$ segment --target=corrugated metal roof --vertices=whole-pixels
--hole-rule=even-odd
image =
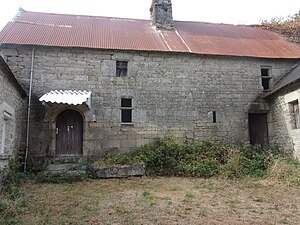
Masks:
[[[90,103],[91,93],[90,91],[70,90],[53,90],[43,95],[39,100],[39,101],[44,102],[56,103],[61,104],[76,105],[80,105],[84,103],[86,103],[89,108],[90,108]]]
[[[174,30],[158,30],[151,24],[150,20],[142,20],[104,17],[90,16],[68,15],[31,12],[22,12],[13,22],[9,22],[5,28],[0,33],[0,43],[7,44],[38,45],[47,46],[80,47],[106,49],[132,50],[174,52],[186,52],[198,54],[224,55],[233,56],[244,56],[266,58],[300,58],[300,47],[283,39],[282,37],[275,33],[257,28],[246,26],[240,26],[195,22],[174,21]]]

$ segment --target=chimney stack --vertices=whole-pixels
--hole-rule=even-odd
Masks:
[[[174,23],[172,15],[172,5],[171,0],[152,0],[152,4],[150,9],[151,15],[151,20],[153,25],[157,27],[155,28],[162,29],[169,29],[169,30],[174,28]]]

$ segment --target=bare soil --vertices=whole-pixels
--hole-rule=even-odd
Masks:
[[[91,224],[115,224],[162,224],[194,224],[231,224],[300,224],[300,188],[286,185],[248,179],[235,181],[231,180],[213,179],[169,178],[145,178],[116,179],[104,180],[92,180],[69,184],[23,184],[27,204],[22,209],[18,217],[20,224],[51,224],[55,225],[66,224],[82,225]]]

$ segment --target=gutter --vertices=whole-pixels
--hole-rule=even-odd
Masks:
[[[32,88],[33,76],[34,58],[35,53],[35,49],[33,46],[32,50],[31,63],[30,75],[29,92],[28,100],[27,117],[27,121],[26,138],[26,148],[25,152],[24,167],[24,172],[28,171],[27,170],[27,164],[29,149],[29,140],[30,124],[30,120],[31,106]]]

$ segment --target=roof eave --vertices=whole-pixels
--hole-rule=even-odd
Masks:
[[[266,59],[287,60],[300,60],[300,55],[298,56],[275,56],[277,57],[264,55],[259,56],[248,54],[250,55],[233,54],[215,53],[195,52],[186,51],[168,50],[152,49],[148,49],[118,48],[106,48],[94,47],[90,46],[90,47],[83,46],[69,45],[70,46],[64,45],[65,46],[57,45],[45,45],[33,43],[21,43],[1,42],[0,45],[10,45],[31,46],[49,47],[64,48],[80,48],[89,49],[108,50],[129,51],[138,52],[136,51],[147,52],[152,52],[173,53],[179,53],[195,55],[210,56],[231,57],[244,57],[249,58]]]

